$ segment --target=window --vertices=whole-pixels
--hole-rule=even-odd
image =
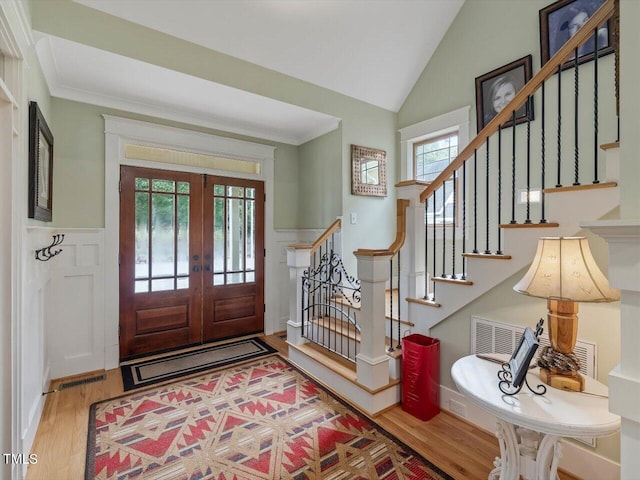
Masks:
[[[414,144],[414,165],[415,179],[425,181],[433,181],[458,154],[458,132],[456,131],[445,135],[425,140]]]
[[[447,134],[427,139],[414,144],[414,165],[415,179],[430,182],[436,179],[441,172],[458,156],[458,130]],[[454,188],[453,177],[444,183],[444,186],[435,191],[435,207],[432,203],[427,207],[426,218],[427,223],[450,224],[454,222],[455,208],[454,194],[458,192],[457,180]]]
[[[404,160],[401,164],[401,177],[406,180],[417,180],[431,182],[436,178],[467,144],[469,140],[469,117],[470,107],[466,106],[450,112],[410,125],[399,130],[401,143],[401,156]],[[430,223],[443,224],[453,223],[454,217],[458,213],[454,211],[454,185],[452,177],[435,194],[435,213],[433,203],[429,204],[424,218]],[[461,190],[461,181],[456,178],[455,195],[459,201],[464,196]],[[456,200],[455,205],[457,211],[460,202]],[[456,218],[456,226],[460,225]]]

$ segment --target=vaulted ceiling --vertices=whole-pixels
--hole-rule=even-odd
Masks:
[[[394,112],[398,111],[465,0],[153,0],[73,0],[79,3],[129,21],[348,96]],[[42,34],[37,50],[52,95],[162,117],[169,111],[175,120],[298,145],[336,128],[339,118],[285,103],[53,36]]]

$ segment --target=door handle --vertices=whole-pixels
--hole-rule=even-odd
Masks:
[[[201,268],[201,267],[197,265],[193,267],[193,272],[199,272]]]
[[[211,266],[209,265],[205,265],[204,269],[207,271],[211,271]]]

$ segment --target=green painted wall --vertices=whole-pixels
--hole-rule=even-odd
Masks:
[[[299,228],[320,228],[330,225],[338,216],[342,215],[342,196],[335,193],[340,192],[343,179],[341,166],[342,162],[342,129],[339,128],[331,132],[300,146],[299,151],[300,161],[298,179],[300,195],[297,224]]]
[[[279,145],[277,152],[276,176],[277,180],[276,228],[295,228],[300,219],[305,227],[324,228],[338,215],[356,211],[359,216],[359,224],[345,228],[342,236],[346,252],[362,247],[386,247],[395,234],[395,205],[393,191],[385,199],[353,198],[350,192],[350,147],[352,143],[386,150],[389,156],[390,184],[396,179],[396,149],[395,132],[396,114],[320,87],[131,23],[67,0],[54,1],[32,0],[33,28],[40,31],[237,88],[332,115],[341,119],[342,130],[303,147],[297,153]],[[317,198],[331,197],[331,205],[308,203],[301,197],[302,187],[325,160],[341,170],[327,182],[333,189]],[[70,211],[55,219],[56,224],[68,226],[100,225],[102,215],[96,216],[100,206],[94,190],[92,197],[94,204],[86,206],[86,213],[75,206],[68,190],[55,199],[65,207],[70,205]],[[86,145],[61,145],[69,170],[75,168],[73,162],[82,161],[81,152],[99,146],[94,138],[78,138],[67,132],[66,138]],[[64,125],[72,125],[78,121],[73,118],[73,102],[56,101],[56,115]],[[86,106],[80,109],[90,116],[108,110]],[[96,177],[94,188],[101,190],[100,178]],[[355,258],[346,260],[355,271]],[[141,117],[119,112],[121,116]],[[96,119],[86,118],[91,124]]]
[[[207,133],[241,139],[276,146],[275,155],[275,195],[274,228],[296,228],[296,202],[290,200],[298,198],[298,149],[294,146],[261,140],[194,126],[56,98],[51,98],[53,116],[51,124],[55,125],[55,138],[54,217],[53,222],[54,226],[75,227],[104,227],[104,123],[103,114],[107,114]]]

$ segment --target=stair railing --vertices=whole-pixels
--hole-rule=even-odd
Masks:
[[[388,322],[384,322],[384,335],[388,341],[387,351],[392,352],[401,348],[401,330],[402,322],[400,313],[401,309],[400,305],[402,301],[400,251],[406,240],[407,210],[410,202],[406,199],[396,199],[396,237],[389,247],[385,249],[359,249],[354,252],[360,263],[361,258],[370,258],[373,262],[377,258],[388,258],[388,275],[387,280],[389,284],[387,304],[387,295],[377,295],[370,298],[363,298],[363,302],[370,302],[374,303],[372,310],[383,313]],[[374,323],[378,320],[374,318]]]
[[[514,97],[477,135],[441,173],[420,193],[420,201],[424,203],[425,231],[424,253],[425,277],[434,281],[431,287],[425,280],[424,300],[436,306],[436,284],[440,281],[471,284],[466,273],[466,258],[475,255],[508,258],[502,252],[501,228],[553,227],[558,225],[546,219],[545,193],[549,192],[549,177],[553,176],[557,188],[593,188],[611,185],[601,183],[599,178],[598,147],[599,132],[603,131],[614,136],[617,129],[617,112],[611,112],[610,119],[599,105],[599,79],[604,79],[596,51],[592,64],[580,65],[578,49],[593,36],[597,40],[598,27],[614,17],[609,26],[616,26],[617,0],[607,0]],[[550,96],[553,92],[557,95],[556,144],[555,159],[550,158],[552,149],[548,148],[550,119],[545,118]],[[533,127],[530,116],[523,125],[516,125],[516,111],[528,102],[533,107],[534,100],[538,102],[541,120]],[[585,171],[585,162],[580,160],[580,153],[584,158],[585,143],[593,140],[592,168],[594,181],[582,186],[580,176]],[[582,84],[592,82],[593,98],[587,101],[580,94]],[[584,111],[593,111],[593,135],[584,126]],[[562,81],[567,74],[562,71],[573,67],[573,85]],[[573,110],[573,125],[565,121],[567,110]],[[533,145],[533,134],[540,133],[540,142]],[[555,172],[547,164],[548,160],[555,160]],[[540,217],[535,223],[532,216],[539,213]],[[568,156],[573,156],[573,162],[566,161]],[[572,95],[566,90],[573,86]],[[567,152],[567,147],[572,147],[572,152]],[[447,206],[452,207],[452,212],[447,211]],[[556,74],[556,81],[549,81]],[[509,211],[510,218],[504,218]]]

